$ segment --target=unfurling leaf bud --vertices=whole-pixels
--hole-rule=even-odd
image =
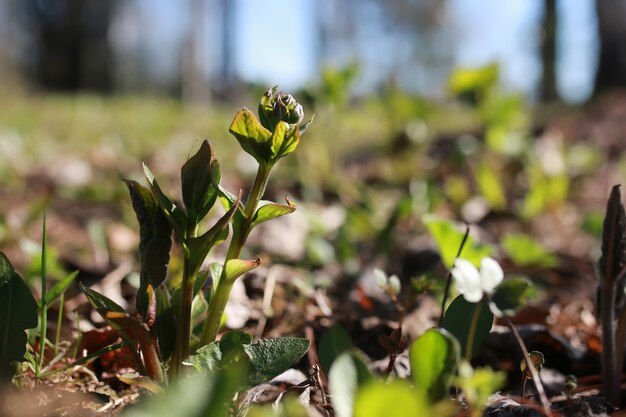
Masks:
[[[299,142],[300,136],[309,124],[301,124],[304,116],[302,107],[290,94],[276,93],[277,87],[272,87],[265,92],[258,106],[259,119],[249,110],[243,109],[237,113],[230,127],[230,131],[236,138],[244,150],[255,158],[261,165],[272,165],[281,158],[294,151]]]

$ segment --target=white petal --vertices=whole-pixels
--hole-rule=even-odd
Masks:
[[[470,288],[472,289],[466,289],[463,291],[460,290],[457,284],[457,290],[462,294],[466,301],[470,302],[471,303],[477,303],[481,301],[483,297],[483,293],[482,289]]]
[[[493,259],[489,257],[484,257],[481,262],[480,277],[481,287],[485,292],[490,293],[502,282],[503,278],[503,271],[500,265]]]
[[[456,288],[459,293],[463,294],[467,301],[472,302],[477,302],[482,299],[483,289],[481,286],[480,277],[478,270],[471,262],[463,259],[457,259],[454,266],[451,271],[452,274],[455,279]]]

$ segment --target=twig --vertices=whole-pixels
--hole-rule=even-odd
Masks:
[[[544,412],[549,417],[553,416],[550,403],[545,392],[543,385],[540,379],[539,374],[530,358],[528,351],[522,339],[515,326],[507,315],[502,315],[511,330],[519,345],[528,369],[531,375]]]

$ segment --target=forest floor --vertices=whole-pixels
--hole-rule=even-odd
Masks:
[[[522,151],[508,150],[491,137],[496,129],[471,110],[460,111],[456,105],[377,124],[366,120],[384,116],[361,103],[344,118],[322,108],[298,151],[281,165],[266,194],[277,201],[287,194],[299,204],[297,212],[254,231],[246,250],[250,256],[259,255],[264,263],[236,284],[228,308],[225,329],[246,329],[256,337],[299,336],[310,338],[313,348],[284,381],[256,387],[255,401],[273,402],[282,391],[310,378],[316,343],[333,324],[341,324],[373,369],[385,373],[390,357],[378,340],[400,326],[407,343],[438,323],[446,268],[442,264],[436,243],[421,220],[429,213],[469,225],[473,239],[492,247],[507,276],[525,276],[534,283],[534,293],[528,304],[512,318],[529,350],[541,351],[547,360],[541,374],[548,396],[563,399],[565,375],[575,374],[579,382],[575,391],[590,396],[600,389],[601,336],[595,305],[601,227],[609,191],[626,177],[626,93],[613,93],[580,108],[548,107],[538,111],[519,110],[527,122],[512,126],[505,141],[523,140]],[[249,189],[249,161],[242,157],[226,129],[233,109],[187,109],[177,103],[156,100],[49,97],[34,96],[0,104],[0,246],[37,295],[42,219],[46,212],[49,251],[48,274],[52,282],[77,269],[78,281],[101,291],[124,307],[133,306],[137,272],[138,227],[121,177],[141,180],[141,161],[145,161],[163,180],[164,188],[178,193],[178,169],[202,137],[212,139],[222,166],[223,183],[228,190]],[[0,397],[0,416],[83,415],[113,416],[140,398],[140,390],[121,383],[115,376],[132,365],[122,352],[107,354],[87,366],[71,368],[36,383],[26,370],[20,388]],[[61,323],[58,367],[68,364],[71,357],[98,350],[116,340],[75,285],[66,292]],[[509,377],[502,391],[510,401],[520,402],[521,353],[505,323],[498,321],[471,364],[505,371]],[[395,304],[376,283],[373,271],[377,268],[399,277],[403,290]],[[514,252],[524,250],[504,243],[508,235],[529,237],[546,252],[528,261]],[[392,373],[406,378],[410,368],[406,352],[397,358]],[[58,305],[50,306],[48,335],[56,334]],[[530,411],[490,410],[486,416],[533,415]],[[602,416],[611,411],[601,400],[598,406],[579,415]],[[175,253],[170,264],[170,278],[180,273],[181,264]],[[445,115],[460,114],[458,126],[446,126]],[[319,392],[313,392],[310,402],[325,405]],[[211,257],[222,260],[226,250],[221,245]]]

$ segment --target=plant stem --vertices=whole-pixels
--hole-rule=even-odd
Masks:
[[[442,327],[443,320],[445,309],[446,304],[449,293],[452,277],[451,268],[446,277],[446,285],[444,290],[444,294],[442,299],[441,310],[439,321],[439,327]],[[466,224],[466,230],[456,255],[455,260],[459,258],[466,243],[469,236],[470,229],[468,224]]]
[[[470,363],[473,353],[473,346],[477,327],[479,319],[483,304],[483,300],[476,305],[476,307],[472,315],[466,343],[466,348],[464,358]]]
[[[40,310],[41,308],[40,317],[40,348],[39,357],[36,363],[36,380],[38,377],[43,365],[45,350],[47,327],[47,284],[46,286],[47,278],[47,242],[46,221],[46,217],[44,212],[43,222],[42,239],[41,268],[41,303]]]
[[[541,403],[544,412],[548,417],[552,417],[551,406],[544,389],[539,374],[530,357],[527,349],[520,335],[515,326],[506,314],[502,316],[511,330],[522,352],[524,360],[525,360],[527,369],[531,376]]]
[[[60,301],[57,322],[57,327],[55,337],[54,351],[55,355],[58,353],[58,347],[60,339],[60,335],[62,323],[65,297],[63,291],[60,296]]]
[[[603,303],[602,308],[601,320],[602,336],[602,363],[603,389],[608,401],[617,406],[619,405],[619,380],[618,375],[621,374],[621,370],[616,369],[617,362],[621,362],[616,359],[616,352],[615,345],[616,341],[615,326],[615,298],[613,288],[613,280],[605,277],[601,291],[602,291],[601,298]],[[612,276],[607,273],[607,277]]]
[[[191,308],[193,293],[193,277],[190,277],[189,264],[189,255],[185,249],[183,249],[183,272],[181,288],[181,294],[177,324],[177,333],[176,340],[170,366],[170,377],[176,376],[179,372],[181,368],[182,362],[189,354],[189,344],[191,328]]]
[[[145,370],[148,377],[154,381],[161,384],[165,382],[165,378],[158,353],[156,339],[148,332],[138,332],[138,339],[139,347],[142,353]]]
[[[257,174],[251,191],[245,206],[245,221],[239,229],[234,232],[224,264],[220,278],[215,288],[214,293],[210,300],[205,323],[201,334],[199,346],[203,346],[214,341],[215,341],[219,327],[234,281],[229,279],[226,275],[226,263],[231,260],[239,258],[248,236],[252,229],[251,225],[259,203],[265,191],[273,164],[259,164]]]

